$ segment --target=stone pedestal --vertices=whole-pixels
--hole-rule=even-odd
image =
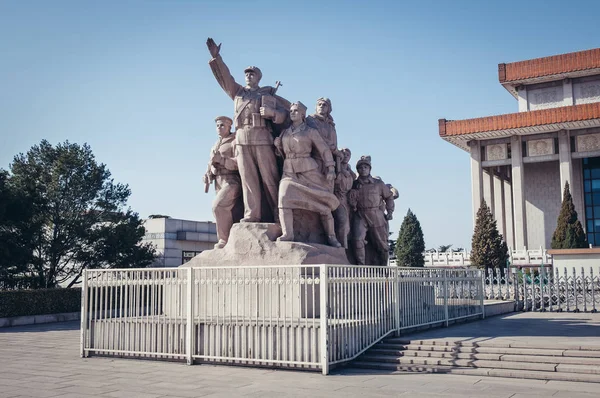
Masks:
[[[332,247],[327,245],[316,243],[288,242],[277,242],[276,238],[281,235],[281,228],[278,224],[270,223],[236,223],[231,229],[229,241],[224,248],[205,251],[195,257],[181,267],[227,266],[292,265],[335,264],[349,265],[345,249]]]

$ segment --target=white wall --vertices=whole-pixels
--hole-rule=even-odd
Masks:
[[[550,248],[552,235],[556,226],[561,204],[562,190],[560,186],[560,177],[559,164],[556,160],[551,162],[529,163],[524,165],[524,182],[525,210],[527,222],[527,240],[529,248],[539,247]]]

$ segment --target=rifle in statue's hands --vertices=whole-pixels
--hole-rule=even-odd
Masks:
[[[204,192],[208,194],[211,183],[215,180],[215,176],[212,171],[213,164],[216,151],[212,150],[206,173],[204,174],[203,179],[205,186]]]

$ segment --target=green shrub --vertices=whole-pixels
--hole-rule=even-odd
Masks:
[[[81,288],[56,288],[54,289],[20,290],[0,291],[0,318],[22,316],[40,315],[77,312],[81,310]]]

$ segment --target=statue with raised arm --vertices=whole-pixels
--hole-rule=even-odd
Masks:
[[[270,221],[270,215],[263,214],[262,210],[267,207],[273,211],[273,221],[278,222],[277,206],[279,181],[280,177],[273,145],[273,129],[285,123],[288,118],[289,102],[280,97],[275,95],[276,88],[267,86],[260,87],[259,83],[262,77],[262,71],[257,66],[250,66],[245,69],[245,87],[236,82],[220,55],[221,44],[217,45],[210,37],[207,41],[207,46],[212,58],[209,62],[212,71],[218,83],[227,94],[234,102],[234,117],[233,121],[236,129],[237,153],[237,159],[243,192],[244,210],[244,216],[241,222],[261,222]],[[267,202],[267,206],[263,206],[263,197]]]
[[[388,237],[388,221],[392,219],[394,208],[394,194],[390,189],[381,179],[371,176],[371,156],[362,156],[358,161],[356,167],[359,176],[354,182],[348,197],[350,205],[354,211],[352,222],[351,238],[353,243],[356,261],[358,265],[364,265],[366,260],[365,247],[366,239],[378,254],[379,262],[371,265],[388,265],[389,250]],[[382,202],[386,204],[383,210]]]
[[[212,148],[207,172],[203,179],[207,189],[214,180],[216,193],[212,208],[216,222],[218,242],[215,246],[215,249],[223,248],[227,243],[232,225],[240,220],[242,213],[242,189],[235,152],[235,144],[236,134],[231,132],[232,119],[225,116],[220,116],[215,119],[217,132],[219,137],[216,143]]]

